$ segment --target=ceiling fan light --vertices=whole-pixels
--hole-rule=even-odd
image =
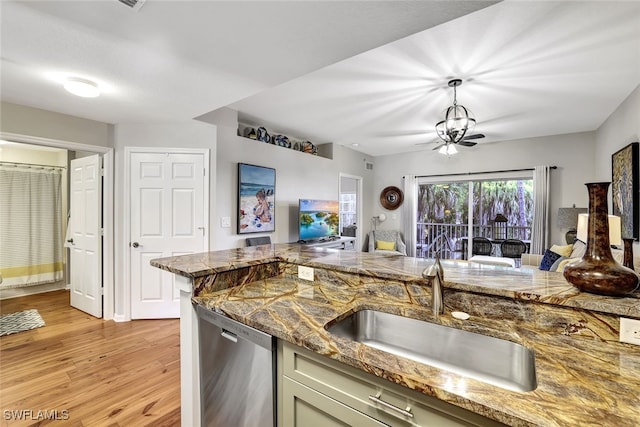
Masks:
[[[441,154],[446,155],[448,155],[446,156],[457,154],[458,151],[452,143],[448,143],[444,145],[437,151]]]
[[[69,92],[77,96],[88,98],[92,98],[100,96],[100,90],[95,82],[86,79],[78,78],[68,78],[64,83],[63,87]]]
[[[459,79],[454,79],[449,82],[449,86],[454,88],[454,101],[452,105],[446,109],[444,120],[441,121],[436,124],[436,132],[441,139],[446,143],[459,143],[465,136],[469,132],[475,127],[475,119],[472,118],[468,109],[462,105],[457,104],[455,88],[463,82]]]

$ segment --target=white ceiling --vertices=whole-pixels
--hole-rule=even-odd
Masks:
[[[332,141],[344,145],[358,144],[357,150],[373,155],[379,155],[432,149],[438,145],[434,125],[443,118],[443,111],[452,103],[453,93],[446,83],[453,77],[463,78],[463,84],[457,89],[459,102],[471,110],[477,121],[475,132],[487,135],[473,150],[480,149],[482,144],[532,137],[596,130],[640,83],[640,2],[520,2],[506,1],[319,70],[231,105],[242,113],[242,118],[249,123],[264,123],[267,127],[320,142]]]
[[[595,130],[640,83],[640,2],[618,1],[535,2],[507,1],[486,7],[495,2],[465,1],[177,1],[147,0],[138,13],[115,1],[52,1],[1,1],[1,72],[0,88],[1,100],[110,123],[185,121],[227,105],[240,111],[242,117],[275,130],[321,143],[332,141],[374,155],[429,149],[435,145],[414,145],[436,139],[433,127],[453,99],[447,80],[457,76],[465,81],[458,91],[458,101],[471,109],[478,122],[476,130],[488,136],[480,144],[537,136]],[[84,100],[65,93],[55,80],[70,75],[94,79],[105,89],[102,97]]]
[[[169,121],[188,120],[325,66],[487,6],[496,1],[433,2],[429,1],[179,1],[147,0],[137,12],[114,0],[87,1],[0,1],[1,12],[1,100],[110,123]],[[67,94],[56,81],[70,75],[92,79],[104,89],[99,99],[80,99]]]

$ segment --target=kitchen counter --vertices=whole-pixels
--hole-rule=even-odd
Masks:
[[[617,342],[620,316],[640,319],[640,300],[638,292],[624,299],[582,293],[565,281],[562,275],[529,268],[514,269],[470,264],[464,261],[443,261],[445,314],[435,319],[430,310],[431,290],[429,282],[421,277],[421,272],[432,261],[405,257],[387,257],[364,253],[319,249],[283,244],[229,250],[153,260],[152,265],[191,279],[193,298],[197,303],[282,339],[404,386],[510,425],[572,426],[577,425],[634,426],[640,424],[640,347]],[[535,351],[538,387],[532,392],[514,392],[382,352],[329,334],[325,329],[326,325],[355,311],[368,308],[399,314],[518,342]],[[314,266],[316,279],[312,282],[297,278],[297,265]],[[466,311],[472,317],[464,322],[450,316],[452,310]]]

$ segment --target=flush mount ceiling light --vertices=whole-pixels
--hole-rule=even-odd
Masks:
[[[63,87],[69,92],[77,96],[88,98],[92,98],[100,96],[100,90],[95,82],[86,79],[73,77],[67,79],[64,83]]]
[[[453,105],[447,108],[444,119],[436,124],[436,131],[439,137],[446,143],[452,143],[456,144],[462,142],[466,134],[475,127],[476,120],[471,116],[467,108],[462,105],[457,104],[457,97],[456,88],[462,84],[462,79],[453,79],[448,82],[448,86],[454,89]],[[474,143],[469,143],[474,145]]]

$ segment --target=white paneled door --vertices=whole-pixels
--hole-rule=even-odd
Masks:
[[[174,282],[175,275],[151,266],[149,261],[155,258],[181,255],[206,251],[208,246],[207,218],[208,200],[205,165],[205,152],[187,153],[172,150],[168,152],[129,151],[130,203],[130,239],[129,243],[130,261],[131,319],[168,318],[179,317],[179,291]]]
[[[68,240],[66,244],[70,249],[70,301],[72,306],[101,319],[103,313],[102,288],[102,241],[101,224],[102,202],[102,183],[100,161],[99,154],[87,157],[71,160],[70,189],[70,212]]]

